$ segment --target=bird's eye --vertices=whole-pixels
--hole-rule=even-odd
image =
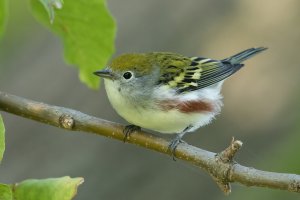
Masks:
[[[124,73],[123,76],[125,79],[130,79],[132,77],[132,73],[128,71]]]

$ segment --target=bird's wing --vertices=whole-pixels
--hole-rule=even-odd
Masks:
[[[189,63],[185,62],[186,66],[180,65],[172,65],[165,68],[164,73],[161,78],[160,81],[174,89],[179,93],[197,90],[207,87],[223,80],[231,75],[243,66],[243,64],[236,64],[234,65],[229,62],[225,61],[220,61],[207,58],[197,57],[191,57]]]

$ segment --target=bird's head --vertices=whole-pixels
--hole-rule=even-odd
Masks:
[[[150,92],[154,89],[156,84],[158,83],[160,70],[154,59],[152,54],[140,54],[137,53],[133,54],[124,54],[117,57],[111,61],[111,62],[105,69],[94,72],[94,74],[101,77],[105,79],[105,83],[108,83],[114,87],[118,87],[118,89],[124,93],[136,93],[137,91],[140,93],[144,91]]]
[[[105,68],[105,69],[94,72],[94,74],[103,78],[108,79],[120,81],[125,83],[127,82],[131,82],[144,76],[150,75],[153,70],[154,65],[153,65],[151,57],[147,54],[124,54],[120,56],[119,56],[112,60],[108,67]]]

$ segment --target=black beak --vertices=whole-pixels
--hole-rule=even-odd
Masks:
[[[94,74],[103,78],[113,79],[114,77],[113,73],[110,71],[112,70],[106,69],[102,70],[101,70],[93,72]]]

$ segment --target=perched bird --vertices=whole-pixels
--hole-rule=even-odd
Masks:
[[[183,135],[209,123],[220,112],[222,104],[222,97],[220,93],[222,85],[225,79],[233,74],[244,66],[243,61],[265,50],[264,46],[257,48],[251,48],[223,60],[217,60],[200,57],[187,57],[179,54],[166,52],[139,53],[125,54],[113,59],[109,66],[102,70],[94,72],[94,74],[104,78],[105,88],[110,102],[117,113],[133,125],[130,125],[125,128],[126,138],[128,133],[141,127],[162,133],[173,134],[178,134],[170,143],[169,148],[172,151],[173,155],[177,146],[182,140]]]

